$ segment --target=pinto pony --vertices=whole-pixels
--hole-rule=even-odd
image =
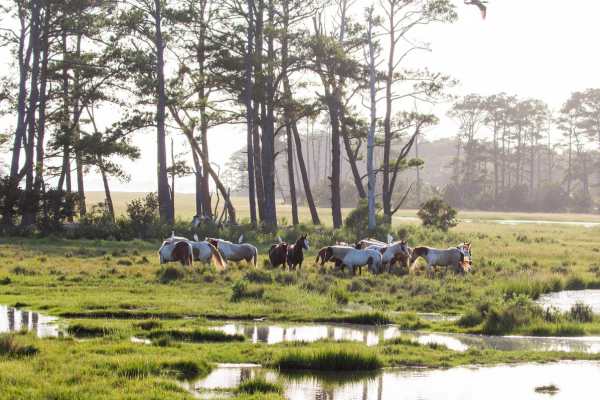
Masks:
[[[238,262],[244,260],[249,263],[251,262],[255,268],[257,265],[257,261],[258,251],[256,247],[247,243],[234,243],[222,239],[214,238],[206,238],[206,241],[216,247],[222,255],[225,260],[229,261]]]
[[[190,241],[191,246],[193,251],[193,257],[194,261],[198,261],[202,262],[207,263],[212,260],[214,262],[218,269],[223,269],[227,266],[225,261],[216,247],[207,241],[199,241],[197,235],[194,235],[194,241]]]
[[[335,262],[336,266],[340,266],[342,258],[351,250],[355,248],[353,247],[342,245],[336,245],[334,246],[328,246],[324,247],[319,250],[316,258],[315,263],[319,264],[319,262],[322,267],[326,262]]]
[[[186,266],[191,266],[193,263],[193,249],[188,239],[182,240],[175,239],[173,235],[172,238],[163,242],[158,252],[159,254],[159,260],[160,264],[177,261]]]
[[[417,259],[421,257],[427,261],[427,268],[428,274],[432,275],[434,266],[451,267],[458,272],[468,272],[471,268],[472,263],[471,258],[471,244],[470,243],[464,243],[457,246],[446,249],[439,249],[421,246],[414,249],[410,260],[411,268],[412,270]]]

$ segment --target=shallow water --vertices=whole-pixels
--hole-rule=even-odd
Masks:
[[[61,333],[56,323],[57,319],[53,317],[46,316],[35,312],[26,311],[3,305],[0,305],[0,333],[12,332],[29,331],[34,333],[39,337],[58,337]]]
[[[563,311],[568,311],[576,302],[581,302],[591,307],[594,313],[600,313],[600,289],[591,289],[589,290],[571,290],[545,294],[540,297],[537,302],[543,307],[553,307]]]
[[[471,399],[504,400],[508,398],[519,399],[540,399],[551,398],[548,394],[535,393],[535,387],[553,384],[560,389],[552,398],[556,400],[569,399],[597,399],[597,382],[600,377],[600,363],[586,361],[566,362],[538,364],[502,365],[490,367],[463,367],[441,370],[419,369],[402,369],[384,370],[373,374],[309,373],[280,373],[276,371],[253,366],[221,365],[206,377],[188,386],[189,390],[199,398],[225,397],[217,390],[234,389],[242,382],[251,378],[260,376],[271,382],[278,382],[283,385],[286,398],[293,400],[299,399],[372,400],[400,400],[404,399],[435,400],[467,400]]]
[[[493,349],[503,351],[515,351],[519,350],[536,351],[552,351],[600,353],[600,337],[593,336],[587,337],[534,337],[512,336],[494,336],[406,331],[394,326],[377,326],[346,324],[272,324],[256,322],[235,321],[211,328],[230,334],[242,334],[254,343],[262,343],[273,344],[291,341],[299,341],[312,342],[319,340],[346,341],[362,342],[369,346],[374,346],[384,340],[402,337],[415,341],[421,344],[432,344],[443,345],[454,351],[465,351],[471,348],[476,349]]]

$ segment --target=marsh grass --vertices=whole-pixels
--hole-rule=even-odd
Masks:
[[[143,359],[130,359],[117,363],[114,367],[117,375],[130,379],[141,379],[153,376],[171,376],[177,379],[193,379],[209,369],[207,365],[193,360],[188,360],[184,359],[164,361],[162,362],[150,359]]]
[[[328,322],[343,323],[348,323],[366,325],[385,325],[390,324],[394,322],[389,316],[381,312],[365,312],[363,313],[356,313],[332,318],[324,320]]]
[[[216,330],[205,329],[183,330],[155,330],[150,332],[147,336],[152,339],[159,339],[164,338],[175,341],[182,341],[199,343],[208,342],[241,342],[245,340],[245,336],[236,334],[232,335]]]
[[[265,379],[261,377],[250,379],[245,381],[239,385],[236,391],[239,393],[250,394],[262,393],[263,394],[268,393],[272,393],[283,394],[283,388],[282,384],[269,382]]]
[[[80,323],[76,323],[68,326],[67,331],[68,334],[78,338],[87,338],[108,336],[113,335],[117,333],[116,329],[104,326],[92,325]]]
[[[38,348],[32,345],[28,344],[24,344],[20,342],[14,334],[0,334],[0,357],[4,357],[13,358],[33,356],[39,352]]]
[[[310,349],[302,350],[293,350],[283,354],[274,362],[275,366],[283,370],[307,370],[330,371],[363,371],[379,369],[383,367],[383,363],[376,352],[362,347],[352,346],[348,345],[346,346],[331,346],[327,348]]]

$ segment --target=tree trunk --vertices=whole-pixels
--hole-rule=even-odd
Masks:
[[[196,152],[192,151],[193,160],[195,169],[195,195],[196,215],[200,216],[207,215],[204,213],[203,206],[202,185],[203,179],[202,166],[199,158]]]
[[[105,199],[108,210],[110,215],[113,223],[115,220],[115,215],[114,206],[111,194],[107,175],[105,169],[103,165],[103,161],[100,159],[98,164],[99,164],[105,193]]]
[[[274,46],[274,32],[269,29],[267,37],[267,69],[265,87],[266,98],[262,110],[262,130],[261,145],[263,182],[264,192],[264,208],[263,221],[266,229],[270,231],[276,229],[277,225],[277,220],[275,194],[274,165],[275,160],[274,141],[274,103],[275,99],[274,66],[275,51]],[[269,0],[268,5],[268,16],[269,26],[273,27],[275,23],[273,0]]]
[[[291,128],[294,138],[297,158],[302,179],[304,191],[307,203],[311,214],[311,218],[314,225],[320,225],[320,219],[315,204],[310,185],[310,181],[308,177],[307,170],[304,160],[303,155],[301,143],[301,139],[298,131],[296,123],[292,123]],[[285,80],[284,83],[285,86]]]
[[[368,24],[368,32],[367,34],[369,50],[369,74],[370,96],[370,123],[368,135],[367,152],[368,191],[368,229],[373,232],[376,227],[375,192],[376,178],[374,168],[374,158],[375,132],[377,119],[376,110],[376,90],[375,51],[373,41],[373,8],[369,9]]]
[[[75,143],[75,150],[76,170],[78,189],[79,205],[80,217],[83,217],[86,213],[86,206],[83,173],[83,169],[82,150],[79,145],[80,137],[80,106],[79,87],[80,81],[79,66],[74,69],[74,91],[75,95],[74,99],[73,124],[72,129],[73,139]],[[80,62],[82,34],[77,34],[76,47],[76,58],[77,62]]]
[[[255,28],[256,29],[255,42],[255,53],[254,76],[255,77],[254,88],[258,89],[253,91],[253,104],[254,115],[253,120],[254,124],[253,129],[253,149],[254,157],[255,185],[258,213],[258,219],[262,222],[264,219],[264,193],[263,174],[262,170],[260,126],[262,126],[262,118],[259,118],[261,107],[264,102],[264,83],[262,63],[263,61],[263,26],[264,0],[258,0]]]
[[[255,121],[254,118],[254,111],[252,107],[253,89],[252,75],[253,69],[252,61],[254,38],[254,0],[247,0],[248,14],[247,45],[244,61],[245,75],[245,84],[244,101],[246,109],[247,143],[248,192],[249,200],[250,218],[252,226],[257,227],[256,200],[255,176],[254,157],[253,134]]]
[[[43,55],[41,67],[39,103],[38,128],[38,135],[36,149],[36,158],[34,192],[41,193],[43,184],[44,162],[45,136],[46,112],[47,85],[48,75],[49,49],[49,35],[50,7],[48,7],[45,12],[41,47]]]
[[[396,41],[396,30],[394,2],[390,1],[388,32],[389,38],[389,45],[387,69],[385,80],[385,114],[383,126],[384,130],[383,155],[383,166],[382,201],[383,211],[386,222],[390,223],[392,216],[392,190],[390,187],[390,160],[392,141],[392,129],[391,125],[392,109],[392,90],[394,70],[394,65]]]
[[[157,88],[157,110],[156,114],[157,132],[157,170],[158,194],[160,218],[162,222],[171,225],[175,222],[171,207],[171,200],[166,163],[166,149],[165,114],[166,100],[164,70],[164,51],[165,45],[163,40],[161,27],[162,19],[161,0],[154,0],[155,42],[155,48],[157,57],[156,64]]]
[[[294,177],[294,168],[293,149],[291,127],[288,125],[286,128],[287,150],[287,157],[288,181],[290,193],[290,198],[292,213],[292,219],[293,225],[299,225],[298,210],[296,192],[295,182]]]
[[[38,88],[40,67],[40,17],[41,7],[40,0],[32,0],[31,5],[30,45],[32,48],[32,61],[28,111],[27,118],[28,129],[26,151],[26,163],[25,167],[26,173],[25,202],[25,207],[21,223],[24,227],[35,224],[35,218],[38,206],[38,201],[39,193],[33,193],[34,165],[34,161],[36,118],[36,113],[39,97],[39,92]]]
[[[342,127],[342,137],[348,160],[356,189],[360,198],[363,199],[367,197],[362,181],[360,173],[358,170],[356,156],[352,148],[352,145],[345,126],[343,114],[340,123]]]

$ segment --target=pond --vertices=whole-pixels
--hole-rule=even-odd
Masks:
[[[403,330],[395,326],[378,326],[347,324],[272,324],[260,322],[230,321],[221,325],[210,328],[230,334],[241,334],[254,343],[261,343],[274,344],[282,342],[295,341],[313,342],[318,340],[347,341],[362,342],[369,346],[374,346],[385,340],[402,336],[413,340],[421,344],[434,344],[443,345],[454,351],[465,351],[470,348],[479,349],[493,349],[503,351],[515,351],[519,350],[538,351],[554,351],[600,353],[600,337],[593,336],[581,337],[537,337],[515,336],[493,336],[446,333],[434,333]]]
[[[558,309],[564,312],[570,310],[571,307],[578,302],[584,303],[591,307],[594,313],[600,313],[600,289],[591,289],[587,290],[569,290],[545,294],[540,297],[537,302],[539,304],[544,308],[553,307]]]
[[[488,220],[485,222],[491,222],[504,225],[518,225],[527,224],[560,225],[573,226],[587,228],[591,228],[600,227],[600,222],[569,221],[547,220]]]
[[[57,319],[53,317],[43,315],[36,312],[32,312],[3,305],[0,305],[0,333],[27,331],[33,332],[37,337],[58,337],[61,333],[56,323]]]
[[[372,400],[400,400],[404,399],[435,400],[467,400],[471,399],[504,400],[508,398],[523,399],[541,399],[550,398],[549,394],[537,393],[534,388],[542,386],[555,385],[559,391],[551,398],[555,400],[568,399],[597,399],[597,381],[600,377],[600,363],[588,361],[566,361],[557,363],[537,364],[501,365],[489,367],[480,367],[472,366],[438,370],[424,369],[389,369],[374,373],[361,374],[327,373],[284,373],[251,365],[220,365],[205,378],[187,385],[187,389],[198,398],[225,397],[223,390],[234,390],[241,382],[256,377],[262,377],[271,382],[279,382],[284,388],[286,398],[293,400],[299,399]]]

